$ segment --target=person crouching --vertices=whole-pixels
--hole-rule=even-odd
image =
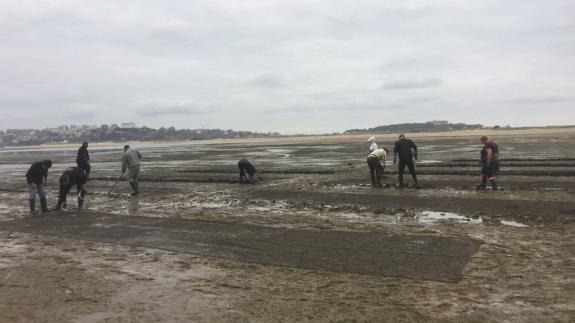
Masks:
[[[376,149],[368,155],[367,159],[367,163],[369,167],[370,171],[372,185],[370,186],[374,187],[382,187],[381,178],[384,172],[385,168],[385,162],[387,153],[386,153],[385,149]]]
[[[88,175],[85,173],[85,169],[77,167],[73,167],[66,170],[62,175],[59,180],[60,187],[59,190],[59,196],[56,208],[56,210],[61,210],[62,208],[66,209],[66,198],[72,187],[72,186],[76,185],[78,194],[78,209],[82,209],[85,197],[87,193],[85,187],[85,185],[88,179]]]

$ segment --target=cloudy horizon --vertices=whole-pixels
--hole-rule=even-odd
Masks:
[[[42,128],[70,124],[94,125],[130,122],[151,127],[213,128],[286,133],[326,133],[397,123],[443,120],[490,125],[535,126],[575,124],[575,2],[567,0],[531,1],[421,1],[386,1],[364,0],[331,2],[323,0],[267,1],[118,1],[104,0],[96,2],[64,0],[34,1],[0,2],[0,113],[0,128]]]

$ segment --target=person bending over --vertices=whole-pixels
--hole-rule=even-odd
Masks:
[[[77,186],[78,209],[82,209],[85,197],[87,193],[85,187],[86,181],[87,183],[88,176],[85,172],[85,170],[79,167],[73,167],[64,171],[59,180],[60,187],[59,188],[59,196],[56,208],[56,211],[67,207],[66,202],[67,195],[75,184],[76,188]]]
[[[371,187],[382,187],[381,180],[381,176],[382,178],[385,168],[385,162],[387,153],[386,153],[385,149],[376,149],[368,155],[367,159],[367,163],[369,167],[370,171],[371,181],[372,182]]]
[[[259,173],[256,169],[251,163],[251,162],[246,159],[242,159],[238,161],[238,166],[240,174],[239,173],[239,178],[240,184],[245,184],[247,183],[252,184],[256,182],[253,176],[257,176],[258,180],[262,181],[262,179]],[[246,172],[247,174],[249,176],[246,176]]]
[[[44,160],[42,161],[33,163],[29,169],[26,174],[27,185],[29,196],[29,203],[30,211],[33,215],[35,212],[35,208],[36,192],[40,198],[41,208],[42,212],[48,212],[46,197],[44,189],[44,185],[46,182],[49,168],[53,165],[51,160]]]

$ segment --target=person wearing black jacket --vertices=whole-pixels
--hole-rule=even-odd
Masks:
[[[47,179],[48,170],[52,165],[52,160],[44,160],[42,161],[33,163],[27,172],[26,175],[27,184],[29,196],[29,204],[31,213],[35,213],[35,206],[36,192],[40,199],[42,213],[48,211],[46,198],[45,193],[43,187]]]
[[[84,170],[78,167],[74,167],[66,169],[62,175],[59,180],[60,185],[58,202],[57,203],[56,210],[60,210],[62,208],[66,208],[66,198],[72,187],[72,186],[76,185],[78,194],[78,209],[82,209],[85,196],[86,196],[85,184],[86,184],[88,177]]]
[[[404,134],[400,134],[398,142],[397,140],[394,147],[394,159],[393,163],[396,164],[397,156],[399,156],[399,164],[398,168],[399,178],[399,187],[403,187],[403,173],[406,166],[407,166],[413,179],[413,186],[416,187],[417,185],[417,177],[415,171],[415,167],[414,158],[416,161],[418,157],[417,152],[417,147],[413,141],[406,138]]]
[[[88,142],[83,142],[82,146],[78,149],[77,157],[76,161],[79,168],[83,170],[88,177],[91,169],[91,166],[89,162],[90,159],[88,151]]]
[[[238,162],[238,166],[240,173],[240,184],[249,183],[251,184],[255,182],[253,178],[255,174],[259,180],[263,180],[262,179],[259,173],[253,165],[246,159],[242,159]],[[246,177],[246,173],[250,176],[248,177],[247,175]]]

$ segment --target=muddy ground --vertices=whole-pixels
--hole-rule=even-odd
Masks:
[[[111,195],[105,194],[119,174],[121,145],[95,145],[90,149],[93,169],[85,211],[74,210],[76,196],[70,195],[68,210],[33,216],[28,215],[23,175],[32,161],[51,157],[55,163],[48,180],[49,207],[55,206],[58,174],[74,163],[76,147],[11,148],[0,150],[0,322],[197,322],[350,321],[431,322],[569,322],[575,319],[575,131],[542,134],[535,132],[496,136],[503,158],[498,191],[478,191],[477,136],[413,136],[420,149],[418,167],[421,188],[396,188],[395,166],[388,160],[383,188],[370,188],[366,161],[368,136],[342,136],[313,141],[308,138],[227,142],[223,143],[203,142],[136,145],[144,156],[140,198],[129,197],[129,186],[122,181]],[[244,156],[262,170],[264,182],[254,185],[238,185],[235,162]],[[392,139],[383,136],[378,145],[392,149]]]

